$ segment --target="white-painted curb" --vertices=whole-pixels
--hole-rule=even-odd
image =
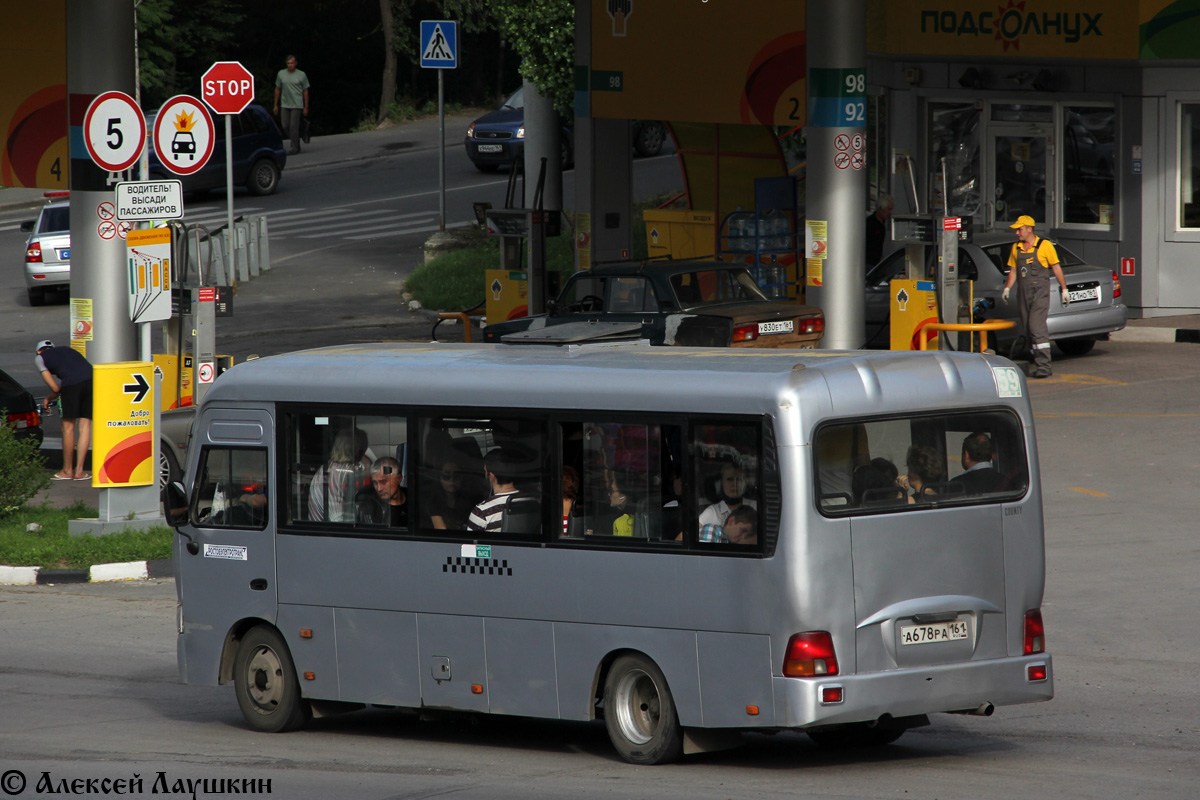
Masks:
[[[18,567],[4,566],[0,565],[0,585],[36,585],[39,567]]]
[[[147,561],[132,562],[115,563],[95,565],[90,568],[90,580],[93,582],[108,581],[139,580],[148,579]]]

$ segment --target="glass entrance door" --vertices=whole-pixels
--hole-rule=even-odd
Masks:
[[[1020,130],[991,129],[988,136],[989,176],[990,187],[985,191],[991,200],[993,227],[1005,228],[1022,215],[1030,215],[1042,229],[1049,228],[1053,217],[1053,199],[1048,179],[1053,174],[1051,139],[1043,129],[1022,125]]]

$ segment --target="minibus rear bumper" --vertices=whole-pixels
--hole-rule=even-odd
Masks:
[[[967,711],[990,703],[997,707],[1050,700],[1053,696],[1053,676],[1051,655],[1044,653],[1037,655],[898,670],[860,675],[838,675],[819,678],[774,677],[775,717],[778,727],[801,727],[877,720],[887,715],[895,718],[940,712]],[[841,702],[821,702],[824,696],[837,694],[824,690],[841,687]],[[1043,667],[1044,679],[1031,680],[1029,674]]]

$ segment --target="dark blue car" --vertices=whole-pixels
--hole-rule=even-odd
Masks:
[[[467,155],[478,170],[488,172],[503,166],[510,166],[523,156],[525,131],[523,105],[523,90],[517,89],[500,108],[477,119],[468,127],[464,143]],[[667,135],[661,122],[647,120],[634,122],[633,143],[635,152],[642,156],[658,155],[662,148]],[[573,126],[570,120],[560,117],[561,133],[561,160],[564,170],[572,165],[574,150]]]
[[[281,132],[270,114],[260,105],[252,104],[232,118],[233,146],[233,181],[236,186],[245,186],[250,193],[256,195],[268,195],[276,192],[287,157]],[[202,169],[190,175],[176,175],[162,166],[153,147],[149,148],[150,175],[156,179],[179,179],[182,183],[184,192],[189,194],[226,187],[225,126],[223,116],[213,115],[216,138],[210,159]],[[154,114],[147,117],[147,128],[152,131],[154,126]],[[186,142],[173,143],[173,147],[182,148],[181,152],[187,152]]]

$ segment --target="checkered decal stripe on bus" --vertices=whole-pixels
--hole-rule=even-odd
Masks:
[[[513,572],[512,568],[508,566],[507,560],[482,558],[460,557],[447,557],[446,562],[443,566],[443,572],[448,573],[512,576]]]

